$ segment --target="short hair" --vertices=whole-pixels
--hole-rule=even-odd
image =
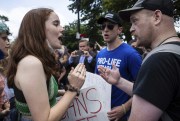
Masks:
[[[86,42],[89,47],[89,41],[85,39],[81,39],[80,41],[79,39],[79,43],[84,42]]]

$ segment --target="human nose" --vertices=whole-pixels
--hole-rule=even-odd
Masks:
[[[105,31],[109,30],[108,29],[107,25],[106,25],[103,30]]]
[[[109,31],[108,27],[106,26],[108,25],[105,25],[103,30],[104,32]]]
[[[10,45],[10,43],[8,39],[6,41],[7,46],[8,45]]]
[[[135,30],[133,25],[131,25],[130,30],[131,35],[133,35]]]
[[[63,32],[64,30],[64,29],[61,25],[60,27],[60,31]]]
[[[6,42],[6,46],[10,47],[8,46],[10,46],[10,42],[8,38],[4,41]]]

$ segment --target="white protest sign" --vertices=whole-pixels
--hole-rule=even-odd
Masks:
[[[107,117],[107,112],[110,111],[111,92],[111,85],[107,83],[98,75],[87,72],[86,76],[86,80],[81,90],[81,91],[80,95],[76,98],[74,100],[70,106],[68,110],[61,121],[109,121]]]
[[[103,102],[104,106],[104,108],[108,111],[110,111],[111,107],[111,85],[109,84],[100,76],[99,75],[88,72],[86,74],[86,79],[84,84],[82,88],[82,89],[85,88],[92,86],[97,86],[98,90],[101,95],[100,96]]]

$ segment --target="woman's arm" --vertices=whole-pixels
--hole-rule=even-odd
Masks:
[[[56,121],[62,118],[64,114],[73,100],[76,96],[77,92],[75,92],[67,91],[62,98],[56,105],[51,108],[50,108],[48,95],[46,81],[46,76],[44,72],[43,66],[39,59],[33,56],[28,56],[19,62],[17,72],[15,79],[15,83],[18,88],[22,90],[26,100],[31,113],[32,117],[34,121]],[[81,84],[77,85],[79,84],[71,83],[73,84],[72,86],[79,88],[82,86]],[[77,78],[73,78],[75,79],[79,79],[78,81],[82,83],[83,85],[85,77],[81,79]],[[84,75],[85,70],[84,68],[80,68],[83,73]],[[72,75],[77,74],[79,74],[76,72],[72,72]],[[76,70],[74,69],[73,71],[77,71],[77,68]],[[77,76],[79,75],[75,75],[75,77]],[[78,76],[81,77],[83,76]]]

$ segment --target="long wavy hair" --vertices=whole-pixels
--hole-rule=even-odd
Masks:
[[[19,63],[21,59],[28,55],[32,55],[36,57],[42,62],[43,66],[47,79],[48,81],[50,78],[51,74],[53,74],[57,69],[56,61],[54,55],[50,49],[46,41],[45,27],[45,23],[51,13],[51,12],[55,12],[51,9],[47,8],[36,8],[38,9],[33,9],[28,12],[24,17],[20,26],[19,32],[17,37],[12,47],[12,52],[11,50],[7,71],[7,75],[8,85],[9,87],[13,87],[14,82],[14,78],[16,74],[17,70],[18,63]]]

